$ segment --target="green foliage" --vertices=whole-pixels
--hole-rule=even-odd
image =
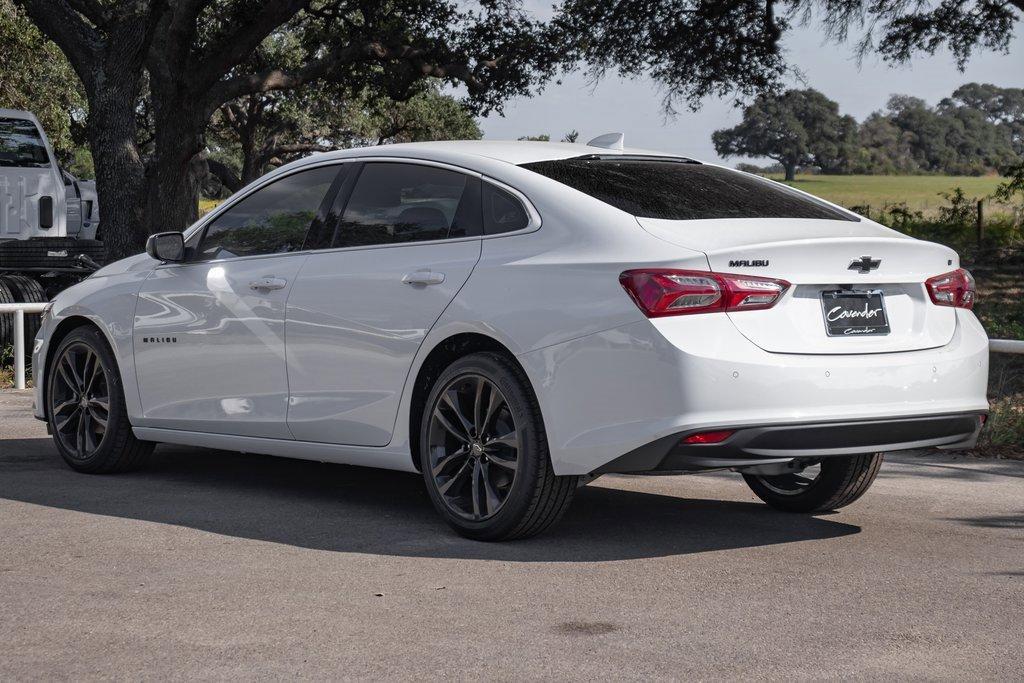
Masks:
[[[958,88],[951,97],[943,99],[937,107],[930,107],[921,99],[898,94],[890,98],[886,111],[873,113],[860,127],[860,153],[853,172],[882,173],[941,173],[953,175],[981,175],[1002,167],[1024,152],[1024,142],[1017,128],[1024,125],[1024,109],[1013,103],[1024,93],[1021,89],[1007,88],[969,83]],[[982,89],[1002,104],[985,101],[976,93]]]
[[[1007,180],[1001,183],[993,193],[993,197],[999,201],[1009,204],[1016,202],[1020,204],[1024,204],[1024,162],[1020,162],[1003,170],[1003,175],[1007,177]]]
[[[960,187],[956,187],[953,191],[940,193],[947,203],[939,208],[938,222],[951,226],[966,226],[971,224],[971,219],[974,214],[977,200],[973,198],[968,198]]]
[[[890,98],[885,111],[874,112],[858,125],[851,117],[838,115],[838,105],[815,90],[789,91],[778,96],[763,96],[745,109],[741,125],[716,132],[711,136],[717,151],[724,156],[768,157],[782,163],[790,177],[795,166],[815,166],[824,173],[984,175],[1013,164],[1024,155],[1024,89],[999,87],[988,84],[968,83],[958,88],[934,108],[915,96],[895,95]]]
[[[541,134],[520,136],[517,140],[521,141],[534,141],[547,142],[551,141],[551,136],[546,133]],[[580,134],[575,128],[563,135],[560,142],[574,143],[578,141]]]
[[[390,142],[455,139],[479,139],[482,134],[465,102],[443,93],[438,79],[421,79],[407,86],[398,100],[373,85],[359,85],[367,80],[361,77],[351,82],[326,81],[313,83],[301,88],[250,93],[222,105],[214,116],[208,129],[208,160],[218,182],[209,184],[205,193],[211,196],[223,196],[250,182],[271,169],[313,152]],[[258,72],[278,63],[289,69],[300,69],[306,56],[301,33],[295,30],[282,30],[268,37],[250,58],[247,69]]]
[[[725,158],[734,156],[767,157],[777,161],[785,167],[787,181],[792,179],[798,166],[814,164],[827,172],[845,171],[848,167],[850,154],[854,153],[857,123],[852,117],[839,115],[838,104],[815,90],[789,90],[778,96],[761,96],[743,110],[743,122],[732,128],[715,131],[711,137],[716,151]]]
[[[7,389],[14,388],[15,384],[14,367],[14,350],[13,345],[8,344],[0,347],[0,389]],[[32,387],[32,373],[30,360],[26,358],[26,365],[25,370],[27,387]]]
[[[428,82],[424,88],[406,101],[398,101],[382,96],[374,97],[364,92],[356,104],[365,113],[359,133],[366,139],[376,138],[378,142],[410,142],[444,140],[474,140],[483,137],[478,124],[465,105],[451,95],[443,94],[436,83]]]
[[[78,146],[75,139],[78,123],[84,119],[86,105],[78,77],[56,45],[42,35],[36,27],[11,0],[0,0],[0,107],[31,111],[39,120],[59,157],[63,159],[73,157]]]

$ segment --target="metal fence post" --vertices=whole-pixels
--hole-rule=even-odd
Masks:
[[[978,200],[976,207],[976,223],[977,243],[979,247],[982,245],[984,238],[984,225],[983,204],[983,200]]]
[[[16,389],[22,390],[26,388],[25,367],[24,330],[24,310],[19,308],[14,313],[14,336],[15,334],[14,343],[15,385]]]

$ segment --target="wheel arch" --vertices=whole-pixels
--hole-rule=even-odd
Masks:
[[[495,353],[507,359],[517,367],[530,390],[537,394],[525,369],[510,349],[504,344],[493,337],[477,332],[462,332],[445,337],[431,349],[418,369],[411,391],[408,415],[408,442],[413,465],[416,470],[420,472],[419,455],[419,444],[420,424],[428,396],[435,380],[454,361],[472,353],[485,352]]]
[[[49,376],[52,366],[52,362],[57,349],[65,338],[75,330],[84,327],[90,327],[98,331],[110,348],[115,362],[117,362],[116,348],[107,331],[93,320],[83,315],[76,314],[61,319],[49,336],[42,370],[43,374],[39,377],[41,384],[42,407],[45,412],[49,403],[48,394]]]

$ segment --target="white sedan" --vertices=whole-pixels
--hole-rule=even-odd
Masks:
[[[873,482],[886,450],[972,446],[987,414],[987,337],[973,314],[974,282],[949,248],[914,239],[778,183],[675,155],[623,149],[620,136],[610,134],[585,145],[525,142],[445,142],[384,146],[317,155],[280,168],[246,188],[184,232],[151,236],[146,253],[111,264],[57,296],[45,317],[34,354],[37,417],[47,420],[59,453],[74,470],[104,474],[136,467],[162,442],[420,472],[438,513],[460,533],[478,539],[507,539],[537,534],[563,515],[577,488],[602,473],[731,471],[740,473],[760,499],[779,509],[806,512],[836,509],[858,499]]]

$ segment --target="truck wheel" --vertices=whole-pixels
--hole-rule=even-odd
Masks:
[[[420,457],[422,473],[431,499],[439,514],[459,533],[475,540],[506,540],[536,535],[558,520],[568,507],[577,488],[578,476],[556,476],[552,469],[543,422],[537,400],[521,371],[512,361],[493,353],[474,353],[454,362],[437,378],[427,400],[420,435]]]
[[[84,326],[72,330],[60,343],[47,370],[46,414],[57,450],[66,463],[74,470],[87,473],[108,473],[128,471],[143,465],[155,444],[138,440],[134,435],[127,414],[122,383],[114,356],[102,335],[95,328]]]
[[[1,350],[14,343],[14,314],[0,314],[0,350]],[[4,277],[0,277],[0,303],[17,303],[13,293],[9,287]]]
[[[811,466],[801,472],[769,476],[743,474],[745,481],[759,498],[776,509],[792,512],[818,512],[838,509],[854,502],[864,494],[875,480],[883,460],[883,453],[823,458],[818,465]]]
[[[16,303],[45,303],[47,299],[45,292],[40,284],[31,278],[23,275],[6,275],[0,277],[6,284],[8,289],[14,297]],[[37,313],[26,313],[24,317],[25,321],[25,352],[27,357],[31,357],[33,342],[41,323],[41,315]],[[12,332],[11,337],[13,341],[13,316],[12,319]]]

